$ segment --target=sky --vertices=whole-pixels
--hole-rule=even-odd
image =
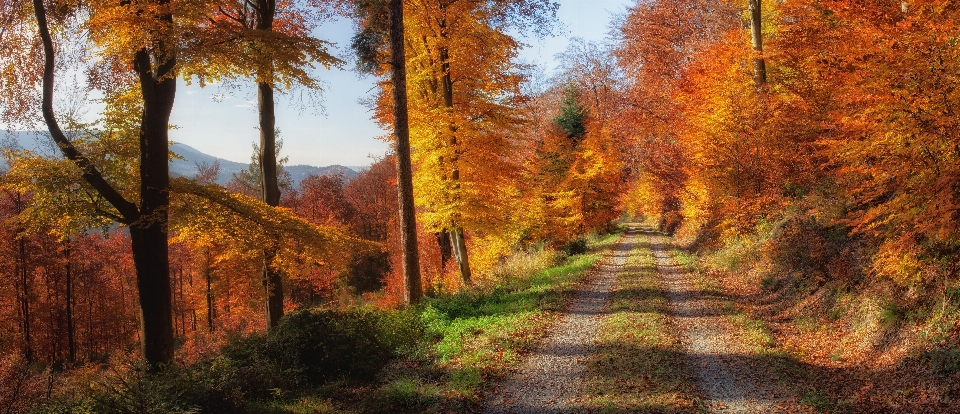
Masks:
[[[352,71],[353,64],[348,63],[343,70],[319,70],[315,73],[325,84],[322,95],[323,111],[291,105],[292,96],[279,97],[276,123],[284,142],[280,155],[289,157],[289,165],[304,164],[318,166],[335,165],[366,167],[386,153],[389,144],[377,138],[388,134],[371,119],[371,111],[359,101],[375,93],[375,79]],[[232,161],[249,162],[253,143],[259,140],[257,127],[256,97],[252,82],[249,89],[229,94],[215,86],[186,85],[181,81],[170,122],[178,127],[170,133],[171,140],[191,146],[205,153]],[[629,0],[559,0],[558,17],[563,33],[542,40],[532,37],[519,39],[528,46],[520,53],[521,61],[543,65],[550,73],[555,67],[554,56],[566,49],[570,39],[576,37],[591,41],[602,41],[607,35],[612,17],[621,13],[636,2]],[[351,22],[343,20],[321,26],[314,34],[319,38],[337,44],[336,55],[350,62],[349,42],[354,30]]]

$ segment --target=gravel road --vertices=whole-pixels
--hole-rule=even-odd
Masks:
[[[519,369],[507,378],[487,399],[485,413],[492,414],[564,413],[581,411],[576,407],[576,400],[583,392],[582,378],[585,370],[585,362],[594,351],[597,332],[603,317],[608,310],[611,293],[617,274],[621,269],[629,252],[633,249],[636,231],[630,228],[612,254],[604,259],[595,275],[580,287],[566,310],[564,315],[552,331],[534,351],[526,357]]]
[[[726,319],[722,304],[697,292],[690,281],[688,271],[674,261],[664,247],[663,237],[650,233],[658,269],[662,277],[665,294],[671,305],[673,322],[682,332],[681,339],[687,351],[690,370],[706,400],[707,407],[710,412],[733,413],[765,413],[790,411],[787,400],[774,384],[774,379],[765,377],[756,367],[757,361],[753,353],[736,337],[734,328]]]

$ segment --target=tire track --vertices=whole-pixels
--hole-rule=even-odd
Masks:
[[[575,405],[575,400],[582,394],[586,361],[595,350],[595,341],[602,319],[608,311],[612,289],[629,253],[634,247],[637,231],[630,227],[613,252],[603,260],[596,275],[580,287],[560,320],[553,330],[533,352],[525,358],[519,369],[508,377],[487,399],[485,414],[530,414],[578,412],[582,410]]]
[[[689,368],[706,401],[709,412],[734,413],[764,413],[793,411],[788,408],[788,400],[780,391],[773,378],[767,378],[756,366],[757,358],[734,334],[735,330],[726,319],[721,303],[698,292],[689,279],[689,272],[678,264],[664,248],[663,237],[649,232],[653,248],[653,252],[662,281],[665,294],[671,305],[671,316],[675,324],[682,332],[681,339],[687,352]]]

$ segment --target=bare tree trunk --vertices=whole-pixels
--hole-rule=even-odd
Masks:
[[[276,151],[275,102],[271,67],[265,67],[259,71],[260,80],[257,85],[260,135],[260,151],[259,158],[261,173],[261,200],[268,205],[276,207],[280,205],[280,195]],[[283,316],[283,306],[284,296],[281,273],[273,263],[277,253],[276,245],[264,248],[263,280],[266,296],[266,320],[268,329],[275,327]],[[272,31],[276,7],[276,0],[257,0],[257,15],[256,30]]]
[[[33,351],[31,334],[30,315],[29,289],[27,273],[26,258],[25,240],[21,235],[18,239],[19,255],[18,268],[23,296],[22,295],[21,306],[23,318],[23,327],[25,359],[29,362],[33,362]],[[18,193],[18,200],[20,196]]]
[[[753,60],[754,68],[754,78],[755,84],[759,87],[766,83],[766,74],[765,61],[763,56],[762,35],[762,25],[761,0],[748,0],[750,16],[750,24],[752,43],[754,54]]]
[[[208,331],[213,333],[214,329],[214,299],[211,287],[212,277],[210,262],[210,249],[208,246],[205,250],[205,256],[204,269],[206,284],[207,319]]]
[[[72,269],[71,264],[71,252],[72,248],[69,244],[69,239],[65,249],[65,297],[67,326],[68,342],[68,362],[73,364],[76,360],[75,333],[73,315],[72,293],[73,293]]]
[[[441,263],[441,269],[445,268],[446,265],[453,256],[453,251],[451,241],[450,233],[446,231],[436,232],[435,236],[439,247]]]
[[[404,299],[407,304],[418,303],[422,297],[422,289],[420,275],[415,211],[413,193],[411,154],[409,138],[409,125],[407,109],[406,68],[404,44],[403,7],[402,0],[388,0],[390,50],[392,69],[391,79],[393,86],[394,120],[394,129],[396,140],[399,204],[399,216],[401,228],[401,241],[403,248]]]
[[[451,232],[455,256],[457,257],[462,281],[465,286],[472,286],[472,279],[468,256],[463,232],[463,228],[455,228]]]

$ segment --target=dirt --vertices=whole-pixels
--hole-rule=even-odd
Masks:
[[[611,254],[604,259],[595,275],[578,289],[560,321],[552,331],[534,351],[526,357],[519,369],[508,377],[487,399],[485,413],[492,414],[514,413],[520,414],[578,412],[578,398],[584,392],[583,379],[586,361],[595,350],[595,339],[602,319],[608,310],[612,288],[629,252],[633,249],[637,231],[630,228]]]
[[[692,375],[709,412],[730,413],[765,413],[805,411],[758,362],[759,358],[745,343],[727,317],[730,312],[720,297],[697,290],[687,270],[672,258],[666,247],[667,238],[647,231],[662,282],[662,289],[670,304],[671,325],[676,327],[686,352],[689,371]],[[532,353],[525,358],[518,370],[507,377],[486,399],[485,414],[572,413],[587,410],[579,402],[588,390],[584,388],[585,363],[595,351],[598,329],[608,311],[612,289],[629,253],[636,247],[638,230],[631,228],[611,254],[601,264],[595,276],[581,286],[555,328]]]
[[[695,287],[687,270],[675,261],[666,250],[664,237],[651,234],[654,256],[663,281],[663,288],[670,303],[673,323],[681,332],[681,339],[687,352],[689,368],[704,398],[709,411],[728,413],[792,412],[796,410],[788,394],[780,390],[776,380],[757,367],[757,357],[738,337],[736,329],[727,319],[728,309],[721,303],[722,299],[702,292]]]

